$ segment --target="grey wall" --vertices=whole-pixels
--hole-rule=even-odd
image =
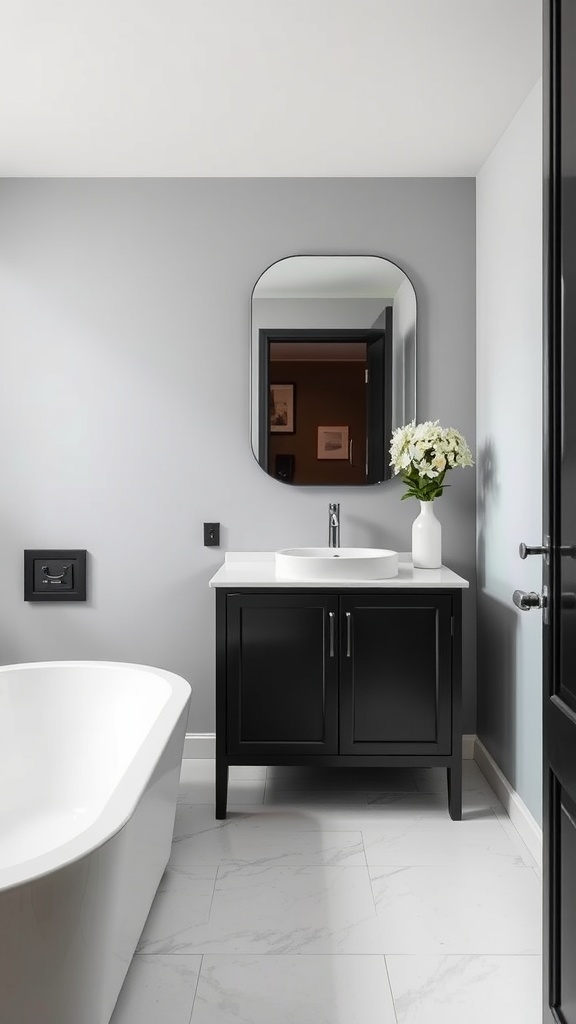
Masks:
[[[541,821],[542,695],[542,627],[540,612],[520,613],[511,602],[514,589],[541,591],[541,559],[519,560],[518,543],[539,544],[542,533],[542,106],[540,82],[533,90],[482,169],[477,179],[478,311],[477,373],[478,383],[478,735],[534,817]]]
[[[417,378],[416,355],[416,341],[417,329],[414,296],[411,283],[404,279],[394,298],[394,319],[393,326],[394,348],[393,354],[394,382],[392,424],[400,425],[410,421],[416,416],[413,399],[414,390],[413,383]]]
[[[194,686],[190,728],[194,733],[213,730],[213,594],[206,587],[226,548],[246,550],[325,542],[328,500],[341,501],[343,544],[378,544],[407,551],[417,504],[402,501],[399,481],[364,489],[292,489],[269,477],[254,462],[249,445],[250,294],[264,268],[287,254],[368,253],[393,258],[411,277],[418,298],[419,418],[437,418],[462,430],[475,447],[475,181],[471,179],[274,179],[3,180],[0,184],[0,300],[2,311],[1,431],[0,632],[4,663],[59,658],[98,658],[155,664],[183,674]],[[90,601],[84,605],[25,604],[22,595],[22,550],[42,546],[86,547],[90,553]],[[473,470],[456,471],[437,511],[444,526],[444,561],[475,583],[475,484]],[[465,597],[465,731],[475,730],[475,613],[473,588]],[[206,520],[222,522],[222,550],[203,548],[201,523]]]

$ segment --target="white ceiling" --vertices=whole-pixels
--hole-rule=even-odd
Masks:
[[[0,15],[0,176],[406,176],[475,175],[541,74],[541,0],[2,0]]]

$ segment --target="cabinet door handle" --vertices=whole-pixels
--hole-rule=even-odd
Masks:
[[[346,612],[346,656],[348,659],[351,655],[351,612]]]
[[[335,655],[335,612],[329,612],[329,655],[332,659]]]

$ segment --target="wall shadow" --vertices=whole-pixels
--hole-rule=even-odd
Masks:
[[[511,785],[516,789],[516,762],[517,732],[516,714],[517,692],[517,644],[518,614],[514,608],[480,589],[478,595],[478,656],[477,735],[498,764]]]

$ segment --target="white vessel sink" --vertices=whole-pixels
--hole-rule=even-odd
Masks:
[[[280,550],[275,553],[276,574],[278,578],[300,580],[360,580],[392,578],[398,575],[398,553],[389,549],[313,547],[309,548],[292,548]]]

